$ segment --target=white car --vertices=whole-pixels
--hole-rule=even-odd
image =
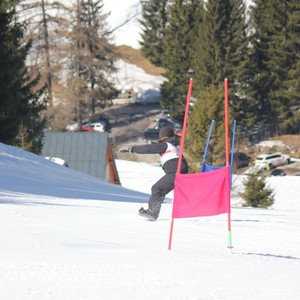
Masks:
[[[272,169],[279,166],[285,165],[290,163],[290,157],[287,155],[280,153],[274,153],[270,154],[262,154],[257,156],[255,161],[255,165],[263,167],[267,169]]]
[[[96,123],[90,123],[90,127],[92,127],[94,131],[99,132],[104,132],[105,130],[105,125],[103,123],[99,122],[94,122]]]

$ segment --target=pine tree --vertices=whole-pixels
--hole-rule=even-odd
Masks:
[[[192,93],[197,100],[189,118],[188,133],[188,139],[190,145],[187,150],[193,158],[197,161],[201,160],[203,153],[211,121],[214,119],[215,123],[213,134],[211,138],[207,160],[210,163],[216,165],[224,165],[225,161],[224,134],[224,78],[228,77],[229,81],[230,120],[237,119],[238,124],[245,118],[244,105],[248,101],[242,88],[247,86],[248,75],[247,60],[248,40],[246,32],[247,26],[245,19],[245,7],[242,1],[223,1],[209,0],[206,4],[203,21],[198,28],[198,34],[193,47],[193,52],[192,59],[195,71],[194,75],[195,81],[198,85]]]
[[[200,30],[199,36],[197,38],[197,45],[199,50],[199,54],[192,58],[195,62],[195,79],[201,83],[201,88],[206,87],[212,84],[218,85],[225,77],[225,70],[224,66],[225,62],[225,54],[226,44],[223,39],[227,38],[227,29],[228,27],[226,23],[227,20],[226,15],[225,5],[227,1],[223,2],[211,0],[206,3],[206,6],[203,24]]]
[[[282,43],[286,59],[285,58],[284,67],[287,68],[286,76],[284,75],[282,79],[282,88],[277,93],[282,105],[279,111],[281,117],[279,127],[282,132],[287,133],[293,133],[298,134],[300,130],[300,25],[300,1],[287,1],[287,13],[286,30],[283,35]]]
[[[174,4],[170,5],[170,16],[165,38],[164,66],[167,70],[165,76],[168,80],[163,83],[161,91],[162,97],[161,104],[162,108],[170,110],[171,116],[175,117],[182,115],[185,107],[185,103],[188,84],[191,74],[189,73],[193,68],[191,57],[192,55],[192,43],[199,24],[202,20],[203,6],[203,2],[200,0],[189,1],[175,0]]]
[[[23,150],[28,151],[29,151],[32,149],[33,143],[30,139],[28,135],[28,130],[24,125],[24,123],[22,119],[21,122],[19,126],[19,131],[18,135],[16,139],[16,146]]]
[[[228,78],[229,82],[229,88],[230,102],[233,109],[233,117],[237,120],[238,124],[246,117],[243,115],[244,107],[243,103],[247,101],[245,87],[246,89],[248,84],[248,68],[247,63],[248,47],[248,43],[245,5],[242,0],[236,1],[228,0],[224,1],[212,0],[207,1],[204,16],[204,20],[197,36],[193,59],[195,74],[195,81],[199,82],[198,90],[203,89],[211,84],[218,85],[223,85],[224,78]]]
[[[7,6],[5,10],[0,11],[0,70],[0,100],[1,104],[0,121],[0,140],[4,143],[14,145],[18,134],[18,129],[22,119],[25,125],[28,129],[28,136],[33,142],[31,150],[36,153],[40,152],[42,144],[43,130],[45,126],[45,120],[41,115],[46,106],[46,100],[43,96],[43,88],[37,88],[40,79],[33,70],[28,69],[25,65],[26,58],[31,44],[22,45],[21,42],[23,38],[24,28],[23,24],[17,22],[13,3],[6,2],[11,6]]]
[[[103,0],[87,0],[82,2],[83,9],[82,10],[82,20],[81,25],[86,26],[85,33],[86,37],[84,39],[85,47],[88,49],[87,58],[85,65],[87,69],[85,72],[85,78],[90,86],[89,92],[90,104],[90,110],[91,114],[95,114],[95,108],[97,104],[105,108],[107,99],[111,99],[116,92],[112,83],[107,79],[107,75],[115,71],[116,70],[114,63],[117,57],[117,54],[113,45],[110,40],[110,36],[108,32],[106,22],[107,14],[103,14]]]
[[[116,92],[112,83],[108,79],[108,74],[115,70],[114,63],[117,56],[115,49],[109,38],[109,33],[106,23],[107,14],[103,14],[103,0],[78,0],[74,7],[75,17],[72,23],[72,29],[69,33],[68,37],[69,41],[69,46],[66,52],[70,57],[68,86],[70,91],[69,98],[73,101],[79,128],[81,128],[83,109],[88,108],[91,114],[95,114],[95,107],[105,107],[108,99],[112,99]]]
[[[225,159],[225,152],[224,141],[225,137],[224,118],[224,99],[220,97],[221,91],[212,84],[198,95],[197,96],[197,100],[190,113],[187,131],[186,146],[186,151],[192,161],[201,161],[203,157],[206,142],[210,126],[212,120],[214,120],[214,126],[209,145],[206,161],[207,163],[215,165],[224,165]]]
[[[154,65],[159,66],[163,66],[164,43],[165,33],[166,28],[168,19],[168,12],[167,7],[169,0],[151,0],[149,1],[141,1],[142,7],[142,19],[140,22],[142,30],[141,36],[142,40],[140,42],[141,47],[141,51],[145,57],[149,59]]]
[[[298,111],[299,101],[299,73],[299,16],[300,6],[299,1],[286,1],[255,0],[251,12],[251,21],[253,28],[252,42],[253,46],[254,76],[252,88],[253,98],[258,101],[258,122],[272,134],[286,133],[290,131],[297,131],[297,126],[299,129],[299,115]]]
[[[245,201],[244,206],[249,206],[257,208],[266,208],[270,206],[274,203],[274,191],[270,188],[266,186],[265,177],[261,176],[262,177],[259,177],[255,174],[250,174],[246,181],[244,182],[245,188],[244,192],[240,193],[240,194]]]

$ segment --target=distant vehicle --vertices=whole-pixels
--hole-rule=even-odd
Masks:
[[[158,118],[155,125],[155,129],[160,129],[165,126],[168,126],[174,129],[174,131],[178,131],[182,130],[182,126],[179,123],[175,122],[168,118]]]
[[[98,122],[94,123],[90,123],[90,130],[88,131],[104,132],[105,132],[105,125],[101,122]]]
[[[160,129],[165,126],[169,126],[173,128],[173,124],[174,125],[172,121],[170,119],[166,118],[159,118],[158,120],[157,118],[155,125],[155,129]]]
[[[101,114],[97,114],[90,118],[89,122],[92,123],[102,123],[103,125],[104,132],[105,131],[109,131],[111,128],[110,121],[109,123],[109,118],[106,116]]]
[[[284,170],[280,169],[275,169],[271,171],[270,176],[286,176],[286,172],[285,174]]]
[[[168,110],[162,110],[162,117],[165,118],[170,118],[170,114]]]
[[[242,152],[235,152],[234,155],[234,167],[239,168],[241,168],[249,166],[250,161],[250,157],[244,153]],[[230,161],[231,159],[231,153],[230,155]]]
[[[279,166],[285,165],[290,163],[290,157],[287,155],[280,153],[274,153],[272,154],[264,154],[258,155],[255,161],[255,165],[259,166],[263,166],[266,169],[272,169]]]
[[[159,129],[152,128],[148,128],[148,129],[144,131],[144,139],[151,142],[152,141],[158,141],[159,137]]]
[[[89,125],[92,123],[88,122],[83,122],[82,125],[82,131],[90,131],[91,130],[91,126]]]
[[[78,131],[79,128],[77,122],[72,121],[71,123],[67,125],[66,129],[69,131]]]
[[[146,141],[158,141],[159,139],[159,133],[160,129],[154,128],[149,128],[144,131],[144,136],[143,136]],[[181,136],[182,135],[182,131],[181,129],[179,130],[174,130],[174,132],[177,136]]]
[[[174,130],[176,131],[174,133],[178,136],[182,136],[182,129],[178,130]]]
[[[92,132],[96,131],[97,132],[103,132],[107,131],[107,125],[102,122],[84,122],[82,125],[82,131],[87,131]]]
[[[297,172],[293,175],[296,176],[300,176],[300,172]]]

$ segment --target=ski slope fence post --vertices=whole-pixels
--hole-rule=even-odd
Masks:
[[[228,80],[226,77],[224,80],[224,96],[225,124],[225,140],[226,160],[226,167],[229,167],[229,127],[228,122],[229,124],[228,111]],[[232,243],[231,224],[231,214],[232,213],[228,212],[228,248],[231,249],[233,248]]]
[[[190,78],[189,83],[187,96],[186,103],[184,119],[182,134],[181,140],[180,143],[180,150],[178,164],[176,173],[179,174],[180,172],[181,167],[182,159],[184,144],[185,137],[186,133],[187,121],[188,117],[189,109],[191,94],[192,90],[193,80],[194,79]],[[171,220],[169,239],[168,250],[171,250],[172,239],[174,222],[174,218],[172,216],[172,222]]]

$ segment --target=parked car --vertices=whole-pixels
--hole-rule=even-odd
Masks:
[[[149,128],[144,131],[144,138],[145,140],[150,142],[154,141],[158,141],[159,137],[159,129],[151,128]]]
[[[67,125],[66,129],[69,131],[78,131],[79,129],[78,123],[74,121],[71,121],[70,124]]]
[[[287,155],[280,153],[274,153],[270,154],[264,154],[258,155],[255,161],[255,165],[262,166],[266,169],[272,169],[279,166],[285,165],[290,163],[290,157]]]
[[[109,131],[111,128],[110,121],[109,123],[109,118],[106,116],[101,114],[97,114],[90,118],[89,122],[92,123],[102,123],[103,125],[103,131]]]
[[[176,130],[174,131],[175,135],[180,136],[182,136],[183,131],[181,128],[180,130]]]
[[[276,170],[272,170],[270,174],[270,176],[286,176],[286,172],[285,174],[284,170],[280,169],[274,169]]]
[[[249,165],[250,161],[251,158],[246,154],[243,152],[235,152],[234,155],[234,167],[239,168],[247,167]],[[231,159],[231,153],[230,155],[230,161]]]
[[[167,110],[162,110],[162,117],[165,118],[170,118],[170,112]]]
[[[160,129],[165,126],[168,126],[174,129],[174,131],[179,131],[183,128],[182,127],[179,123],[177,123],[168,118],[159,118],[156,122],[155,127],[156,129]]]
[[[83,122],[82,125],[82,131],[90,131],[91,129],[91,125],[90,127],[91,122],[87,121],[89,122]]]
[[[97,122],[93,123],[89,123],[91,124],[89,125],[91,129],[89,130],[92,131],[101,132],[105,132],[105,124],[104,124],[101,122]]]
[[[181,126],[183,125],[184,119],[184,114],[175,116],[174,118],[171,118],[171,111],[167,110],[162,110],[162,118],[164,119],[168,119],[173,121],[173,122],[177,123]]]
[[[159,139],[159,133],[160,129],[154,128],[149,128],[145,130],[143,136],[144,140],[152,142],[153,141],[158,141]],[[182,134],[182,130],[174,130],[174,132],[177,136],[181,136]]]

